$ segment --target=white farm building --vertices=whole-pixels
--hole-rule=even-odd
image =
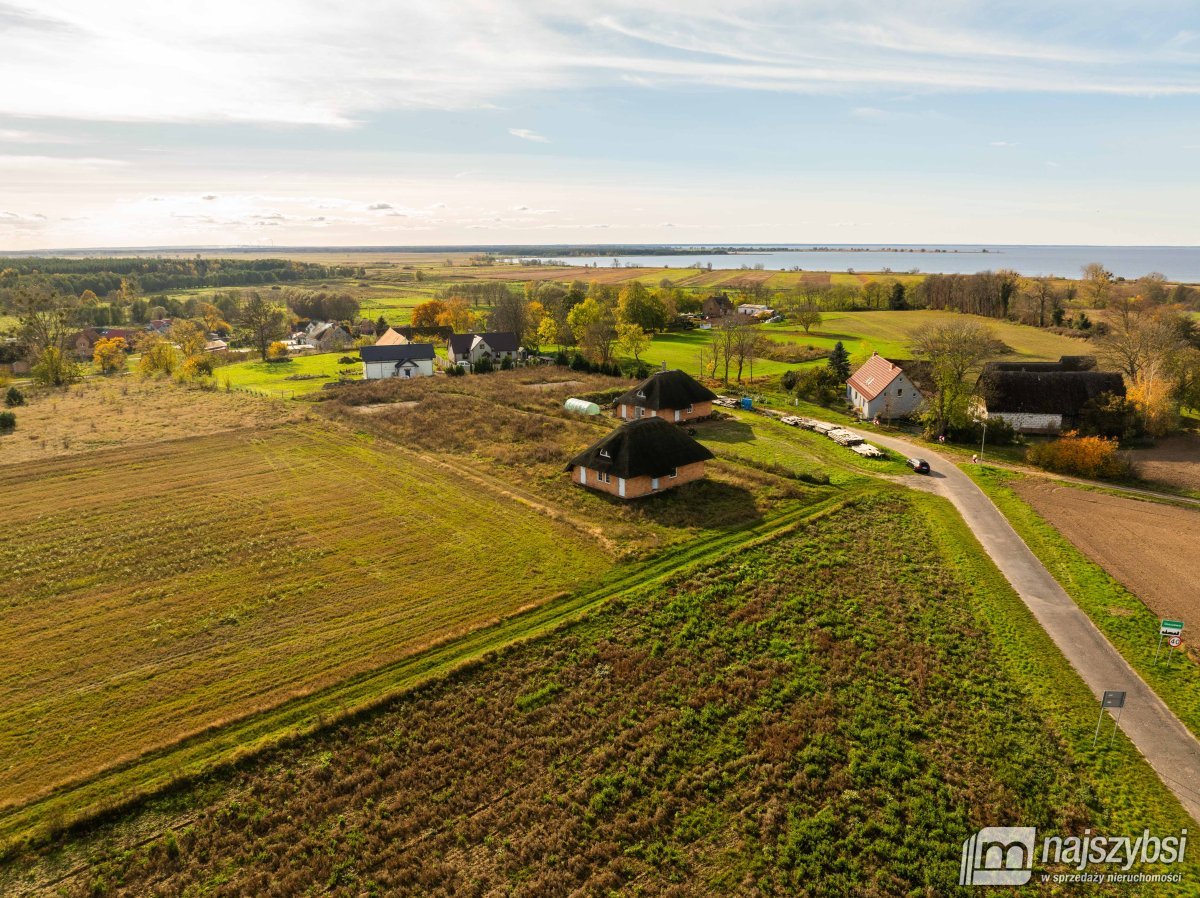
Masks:
[[[394,377],[407,378],[432,376],[435,356],[433,343],[406,343],[403,344],[363,346],[359,352],[363,362],[363,379],[368,380]]]
[[[847,381],[847,400],[861,418],[869,420],[878,417],[887,419],[902,418],[914,413],[924,401],[920,391],[900,366],[875,353]]]

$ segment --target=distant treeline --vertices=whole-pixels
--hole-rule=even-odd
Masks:
[[[255,259],[81,258],[14,257],[0,260],[0,287],[14,287],[26,283],[45,285],[57,292],[78,296],[88,290],[100,297],[122,290],[149,293],[168,290],[204,287],[257,286],[285,282],[354,276],[358,269],[351,267],[337,267],[283,259]]]

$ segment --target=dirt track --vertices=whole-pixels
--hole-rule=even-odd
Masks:
[[[1152,610],[1164,617],[1179,617],[1188,621],[1200,620],[1200,582],[1190,570],[1200,547],[1200,512],[1187,509],[1081,490],[1045,481],[1030,479],[1014,484],[1016,491],[1078,548],[1141,599]]]

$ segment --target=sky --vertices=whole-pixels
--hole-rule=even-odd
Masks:
[[[648,243],[837,244],[882,243],[1200,244],[1200,3],[1185,2],[1078,2],[793,0],[782,2],[619,0],[210,0],[177,4],[128,0],[0,0],[0,250],[82,247]]]

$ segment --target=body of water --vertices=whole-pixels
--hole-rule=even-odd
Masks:
[[[905,272],[969,274],[987,270],[1012,269],[1023,275],[1079,278],[1084,265],[1097,262],[1119,277],[1134,279],[1155,271],[1174,282],[1200,283],[1200,247],[992,245],[885,245],[861,244],[815,249],[808,245],[768,252],[705,253],[700,247],[695,255],[643,255],[571,257],[541,257],[542,262],[559,261],[568,265],[612,267],[614,258],[623,266],[686,268],[694,266],[731,269],[761,265],[768,270],[790,270],[796,267],[811,271]]]

